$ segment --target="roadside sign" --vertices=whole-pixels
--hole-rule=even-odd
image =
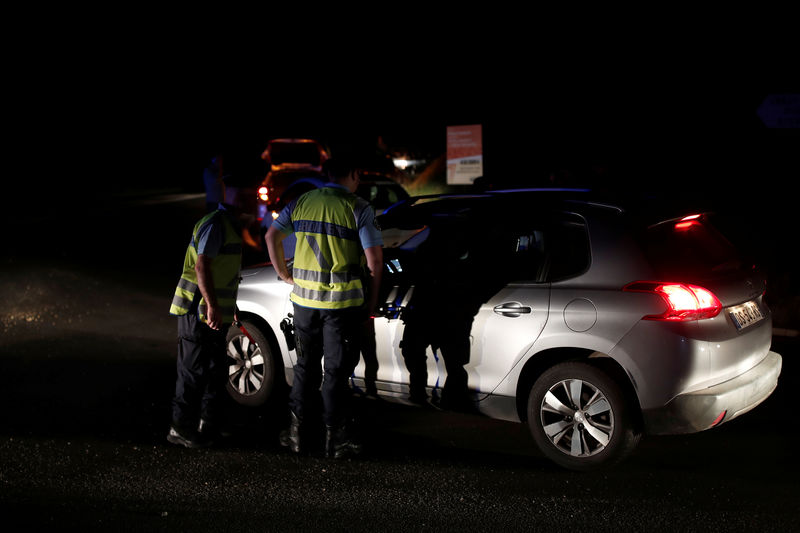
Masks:
[[[451,126],[447,128],[447,185],[472,184],[475,179],[483,175],[482,130],[482,125],[468,125],[464,126]]]

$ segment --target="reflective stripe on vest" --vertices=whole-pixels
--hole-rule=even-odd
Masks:
[[[196,296],[199,292],[195,268],[197,261],[197,237],[198,233],[204,225],[220,220],[224,229],[224,241],[217,255],[212,259],[211,268],[214,290],[224,323],[233,322],[241,262],[242,243],[241,238],[226,214],[223,210],[218,210],[205,216],[196,224],[192,235],[192,239],[186,251],[182,275],[177,285],[170,309],[170,313],[174,315],[185,315],[190,311]],[[201,320],[206,322],[207,308],[205,300],[201,297],[198,306],[198,313]]]
[[[299,198],[292,213],[292,223],[297,239],[292,274],[295,282],[290,300],[302,306],[325,309],[339,309],[363,305],[364,299],[361,262],[362,253],[357,223],[357,211],[366,207],[365,201],[343,189],[336,187],[325,187],[307,193]]]

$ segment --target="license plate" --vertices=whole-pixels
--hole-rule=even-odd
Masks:
[[[730,308],[729,315],[738,331],[758,322],[764,318],[758,305],[754,302],[747,302],[747,303]]]

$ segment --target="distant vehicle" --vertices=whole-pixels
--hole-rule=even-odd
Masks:
[[[461,242],[453,257],[482,266],[465,272],[477,272],[458,295],[442,292],[436,313],[447,314],[466,296],[482,293],[471,327],[471,353],[466,367],[474,408],[485,416],[526,423],[543,455],[567,469],[588,470],[617,463],[633,452],[642,434],[684,434],[714,428],[752,410],[776,389],[783,358],[771,350],[772,317],[764,299],[765,280],[716,228],[713,213],[669,207],[662,211],[640,202],[610,201],[586,191],[539,191],[529,190],[411,199],[386,210],[378,219],[382,229],[406,231],[406,237],[384,247],[385,260],[382,315],[374,320],[379,363],[377,392],[387,400],[407,402],[409,378],[399,346],[405,326],[403,319],[415,281],[415,265],[427,264],[423,243],[438,236],[438,243]],[[268,400],[279,383],[291,383],[296,354],[289,334],[291,317],[290,286],[280,281],[270,264],[243,270],[237,303],[244,330],[232,328],[228,336],[229,392],[241,404],[259,404]],[[447,376],[439,354],[428,350],[428,394],[435,398]],[[354,370],[353,384],[364,386],[363,361]],[[464,272],[458,267],[443,274]]]
[[[270,217],[274,216],[293,199],[310,190],[318,188],[328,181],[321,171],[312,168],[300,169],[291,168],[271,171],[262,182],[257,191],[257,219],[266,221],[267,226],[271,222]]]
[[[321,171],[323,163],[330,157],[329,151],[319,142],[311,139],[299,139],[282,138],[270,140],[261,156],[268,164],[270,172],[294,169],[301,169]]]
[[[316,140],[300,138],[281,138],[270,140],[260,157],[268,164],[268,171],[262,182],[257,188],[258,203],[256,217],[262,221],[269,211],[278,210],[289,201],[285,194],[290,187],[298,187],[290,192],[296,195],[304,186],[306,191],[318,187],[317,183],[324,179],[322,173],[323,164],[331,157],[328,150]]]

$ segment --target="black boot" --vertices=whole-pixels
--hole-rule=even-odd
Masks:
[[[325,457],[338,459],[343,457],[360,454],[362,450],[362,445],[355,441],[344,426],[334,427],[327,426],[325,440]]]
[[[177,423],[173,423],[170,427],[167,437],[168,442],[189,448],[202,448],[210,446],[211,442],[206,439],[195,430],[181,425]]]
[[[291,418],[290,426],[287,430],[283,430],[280,434],[280,444],[285,447],[288,447],[293,453],[301,453],[301,432],[302,420],[292,411],[290,412]]]

